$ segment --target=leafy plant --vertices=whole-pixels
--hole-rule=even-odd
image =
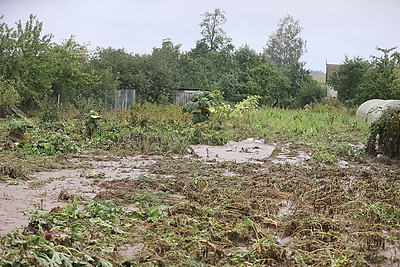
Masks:
[[[232,112],[232,116],[236,116],[238,117],[248,113],[250,111],[257,109],[259,105],[259,100],[262,98],[259,96],[255,95],[253,96],[248,96],[247,98],[240,102],[235,105],[233,110]]]
[[[128,215],[128,216],[133,217],[139,219],[144,219],[150,222],[155,222],[159,220],[163,215],[163,210],[167,208],[168,207],[164,205],[160,205],[158,206],[154,206],[146,208],[144,211],[139,211],[135,210],[130,212]]]
[[[15,141],[23,140],[24,138],[25,131],[29,128],[33,128],[34,126],[31,120],[28,119],[22,116],[18,116],[18,117],[12,119],[9,124],[9,137]]]
[[[98,122],[99,118],[100,118],[99,114],[95,111],[94,110],[90,110],[86,117],[87,117],[85,123],[86,129],[86,133],[88,137],[92,137],[96,132],[97,134]]]
[[[185,112],[189,113],[193,115],[192,120],[193,123],[199,123],[208,120],[211,114],[214,113],[216,104],[215,99],[215,97],[212,92],[198,92],[193,95],[191,99],[183,108],[183,112]]]

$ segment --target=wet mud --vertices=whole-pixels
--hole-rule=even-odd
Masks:
[[[339,263],[350,266],[354,263],[371,266],[396,266],[400,260],[399,200],[400,192],[399,182],[400,172],[396,165],[386,165],[375,161],[359,163],[338,159],[336,164],[328,165],[308,160],[313,156],[300,149],[295,149],[289,144],[267,144],[262,140],[249,139],[239,142],[230,142],[225,146],[192,146],[193,155],[176,157],[145,156],[106,158],[77,157],[70,159],[73,169],[37,173],[22,181],[7,180],[1,188],[0,215],[0,235],[27,224],[27,219],[19,212],[28,209],[38,209],[46,213],[55,207],[66,205],[74,196],[83,202],[93,199],[116,201],[126,212],[135,211],[145,212],[154,207],[165,207],[157,220],[139,220],[127,226],[130,233],[137,233],[134,240],[120,244],[117,249],[118,257],[138,264],[150,262],[166,265],[174,265],[186,258],[187,264],[232,265],[248,263],[273,266],[312,265],[316,266]]]
[[[2,181],[2,186],[0,186],[0,235],[13,231],[17,228],[22,228],[28,224],[29,216],[23,215],[36,210],[43,213],[51,211],[54,207],[62,207],[69,203],[75,197],[82,201],[93,199],[102,189],[99,185],[99,181],[113,181],[121,179],[135,179],[140,175],[145,173],[145,166],[154,163],[154,159],[147,157],[138,157],[122,157],[115,160],[111,160],[99,157],[78,157],[70,159],[71,164],[75,164],[75,169],[68,169],[56,170],[48,172],[38,172],[30,175],[28,179],[20,180],[10,180]]]

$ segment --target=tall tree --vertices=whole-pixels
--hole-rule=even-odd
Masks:
[[[96,83],[97,77],[92,73],[88,71],[89,63],[89,54],[86,46],[76,42],[73,37],[71,37],[64,41],[61,45],[57,44],[53,44],[50,50],[53,65],[52,68],[53,71],[52,76],[52,84],[51,89],[53,96],[60,95],[62,100],[69,102],[73,100],[78,95],[85,95],[86,91],[88,91],[91,86]]]
[[[107,69],[112,72],[115,77],[118,81],[118,89],[131,89],[135,88],[135,78],[132,74],[132,69],[137,69],[135,65],[135,58],[137,57],[129,53],[123,49],[116,49],[110,47],[106,48],[97,48],[91,60],[91,65],[96,69]]]
[[[290,104],[295,104],[295,100],[294,102],[293,99],[298,97],[298,94],[300,90],[305,84],[309,85],[309,84],[313,85],[312,80],[312,78],[310,74],[310,71],[305,69],[304,67],[305,63],[296,61],[292,63],[285,67],[282,71],[288,78],[290,81],[290,87],[288,90],[288,94],[289,98],[287,99],[286,100],[289,105],[287,106],[291,106]]]
[[[265,52],[271,59],[272,63],[276,65],[278,69],[282,69],[289,66],[294,63],[297,63],[302,55],[306,52],[306,41],[299,36],[303,28],[299,24],[299,20],[295,20],[291,15],[286,15],[279,22],[277,31],[273,34],[269,36],[267,43],[267,47],[265,48]]]
[[[140,96],[148,101],[162,103],[171,100],[176,90],[180,87],[181,81],[179,65],[180,54],[180,49],[181,45],[174,45],[172,41],[168,39],[164,39],[161,48],[154,48],[152,54],[146,58],[145,73],[150,85],[146,90],[143,88],[138,88]]]
[[[228,47],[231,46],[231,39],[226,36],[226,32],[222,29],[222,25],[226,23],[227,21],[225,14],[225,12],[219,9],[215,9],[211,14],[211,12],[207,12],[203,15],[204,19],[200,24],[201,29],[201,33],[203,37],[197,45],[200,48],[206,45],[210,51],[219,51]]]

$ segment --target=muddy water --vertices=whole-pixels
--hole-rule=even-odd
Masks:
[[[39,210],[48,211],[57,206],[62,206],[66,204],[58,201],[58,195],[63,188],[72,192],[87,190],[89,189],[80,184],[78,171],[74,170],[62,170],[54,173],[38,173],[33,176],[31,180],[18,184],[15,182],[10,182],[1,186],[0,187],[0,195],[1,199],[0,204],[0,235],[12,231],[17,227],[21,227],[27,224],[28,218],[21,212],[28,210]]]
[[[195,154],[196,154],[202,159],[208,162],[212,162],[233,161],[237,163],[241,163],[249,161],[255,162],[259,162],[264,159],[269,157],[275,149],[275,145],[265,144],[264,140],[257,140],[250,138],[239,142],[229,141],[226,145],[222,146],[215,146],[201,145],[191,146]]]
[[[13,231],[17,228],[27,226],[29,217],[23,215],[22,211],[31,210],[38,210],[41,212],[48,212],[52,209],[58,206],[65,206],[72,197],[76,196],[80,199],[91,199],[97,195],[101,189],[97,185],[99,180],[106,181],[128,178],[136,179],[141,174],[145,174],[146,165],[154,163],[154,159],[146,157],[124,157],[114,161],[96,160],[81,157],[70,160],[79,167],[75,169],[60,170],[49,172],[41,172],[33,174],[28,181],[19,181],[11,180],[0,183],[0,236],[6,233]]]
[[[249,162],[262,163],[269,160],[276,164],[281,163],[300,164],[311,158],[308,154],[302,151],[292,151],[290,148],[291,143],[285,144],[266,144],[263,139],[257,140],[250,138],[245,140],[237,142],[231,141],[224,146],[217,146],[201,145],[191,146],[195,154],[204,161],[209,162],[213,162],[232,161],[238,163]]]

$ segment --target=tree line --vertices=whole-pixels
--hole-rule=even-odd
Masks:
[[[400,99],[400,53],[396,51],[397,47],[386,49],[377,47],[377,51],[383,54],[380,56],[372,56],[370,61],[358,56],[351,59],[347,57],[336,72],[334,72],[328,82],[331,85],[338,91],[338,99],[351,107],[359,105],[365,101],[372,99]]]
[[[5,23],[0,23],[0,106],[5,105],[17,106],[27,111],[46,107],[58,97],[64,102],[77,106],[84,100],[93,100],[104,103],[113,97],[115,89],[135,89],[140,100],[161,103],[171,101],[177,89],[220,90],[227,101],[238,102],[252,95],[260,95],[260,104],[290,108],[297,108],[321,100],[325,95],[325,88],[311,78],[309,70],[305,69],[305,63],[299,60],[306,51],[306,41],[300,37],[302,29],[298,21],[288,14],[279,21],[276,31],[268,37],[264,51],[257,52],[247,45],[236,48],[222,27],[227,21],[225,12],[219,9],[202,14],[202,20],[199,25],[202,38],[197,41],[194,48],[182,52],[180,44],[175,44],[171,39],[165,39],[159,47],[155,47],[150,54],[141,54],[129,52],[122,48],[98,48],[91,52],[86,45],[77,43],[72,37],[60,43],[54,43],[52,34],[42,34],[42,23],[32,14],[24,24],[20,21],[11,27]],[[339,89],[339,93],[344,100],[348,100],[348,88],[344,89],[339,86],[340,81],[332,80],[331,84]],[[366,91],[370,90],[364,85]]]

